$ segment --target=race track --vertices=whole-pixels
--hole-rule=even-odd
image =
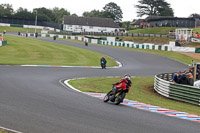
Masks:
[[[124,67],[117,69],[108,69],[104,70],[100,69],[84,68],[65,68],[43,67],[8,66],[4,65],[0,65],[0,126],[12,129],[26,133],[105,133],[184,133],[200,133],[199,123],[175,118],[132,108],[122,105],[117,106],[112,104],[106,103],[99,99],[94,98],[78,92],[74,91],[69,88],[63,86],[59,81],[67,79],[82,77],[94,77],[117,76],[121,76],[126,73],[129,73],[134,76],[153,76],[160,73],[167,72],[172,72],[185,69],[187,66],[173,60],[160,56],[111,47],[96,45],[90,45],[86,47],[81,43],[68,42],[63,40],[58,40],[54,41],[50,38],[37,38],[39,39],[77,47],[84,48],[102,53],[106,55],[110,56],[123,63]]]

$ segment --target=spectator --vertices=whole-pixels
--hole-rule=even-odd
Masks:
[[[189,81],[185,74],[185,72],[180,79],[178,83],[185,85],[189,85]]]
[[[28,37],[28,30],[25,34],[26,37]]]
[[[36,31],[35,35],[36,39],[38,37],[38,33]]]
[[[199,80],[200,80],[200,68],[198,71],[197,69],[197,74],[195,75],[197,75],[196,79]]]
[[[88,42],[89,41],[85,40],[85,46],[88,46]]]
[[[189,69],[189,73],[192,73],[193,76],[193,68],[190,67]]]
[[[193,86],[194,82],[193,76],[192,73],[189,73],[188,76],[189,85],[192,86]]]
[[[174,84],[179,83],[179,81],[182,77],[180,70],[179,72],[176,73],[178,74],[175,74],[172,80],[172,81]]]
[[[197,31],[195,37],[198,38],[199,37],[199,33]]]

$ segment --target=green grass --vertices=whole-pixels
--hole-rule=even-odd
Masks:
[[[154,27],[152,28],[147,28],[141,29],[129,30],[128,33],[139,33],[146,34],[144,33],[149,34],[166,34],[164,35],[169,34],[170,30],[181,29],[178,27]],[[200,34],[200,28],[190,28],[188,29],[193,29],[194,33],[199,32]]]
[[[35,29],[29,28],[25,28],[15,27],[1,26],[0,25],[0,30],[1,34],[5,29],[7,33],[8,32],[27,32],[25,31],[31,32],[35,32]],[[40,29],[36,29],[37,32],[40,32],[42,30]]]
[[[198,32],[200,33],[200,28],[193,28],[194,35],[197,31]]]
[[[146,34],[144,33],[149,34],[166,34],[164,35],[169,34],[170,29],[171,30],[174,30],[178,27],[154,27],[152,28],[137,29],[128,31],[128,33],[139,33]]]
[[[9,43],[5,46],[0,47],[0,64],[8,64],[17,65],[21,64],[38,65],[59,65],[80,66],[100,66],[100,59],[103,55],[107,59],[108,63],[107,66],[115,66],[117,65],[115,61],[107,56],[92,51],[87,50],[69,46],[53,43],[38,40],[29,38],[22,37],[10,36],[6,35],[5,37],[8,42]]]
[[[193,47],[200,48],[200,43],[196,42],[191,42],[187,45],[185,46]]]
[[[199,106],[193,105],[186,103],[173,100],[166,98],[162,96],[155,92],[153,88],[154,84],[154,78],[150,77],[136,77],[132,78],[132,83],[133,83],[131,88],[130,91],[126,97],[128,99],[136,101],[143,103],[149,104],[175,110],[180,111],[181,111],[193,114],[200,115],[200,113]],[[92,78],[82,79],[72,80],[68,83],[70,84],[76,88],[84,92],[101,93],[107,93],[112,88],[112,84],[115,83],[121,79],[118,77],[114,77],[116,78]]]
[[[11,132],[1,129],[0,128],[0,133],[11,133]]]

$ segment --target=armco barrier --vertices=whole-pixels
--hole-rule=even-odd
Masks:
[[[200,88],[195,88],[197,87],[190,86],[179,84],[175,84],[169,81],[172,79],[173,75],[172,73],[168,73],[166,74],[160,74],[155,76],[154,85],[154,90],[161,95],[162,95],[169,98],[176,100],[185,102],[193,104],[198,105],[200,106]]]

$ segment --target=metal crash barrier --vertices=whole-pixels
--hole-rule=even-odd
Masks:
[[[160,74],[155,76],[154,85],[154,90],[161,95],[175,100],[186,102],[192,104],[199,105],[200,107],[200,88],[179,84],[175,84],[171,82],[169,81],[171,81],[174,74],[172,73],[166,73],[164,74]]]

